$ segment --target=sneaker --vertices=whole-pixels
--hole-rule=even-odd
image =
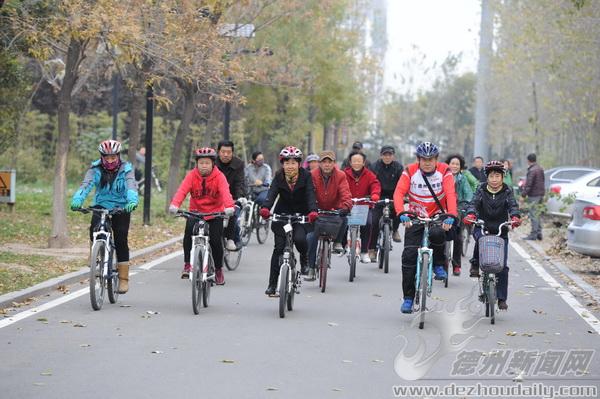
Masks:
[[[368,253],[361,253],[360,259],[362,263],[371,263],[371,258]]]
[[[401,236],[398,230],[394,231],[394,232],[392,237],[393,241],[398,243],[402,241],[401,238]]]
[[[223,285],[225,284],[225,280],[224,275],[222,268],[218,268],[220,269],[216,269],[215,274],[215,281],[217,285]]]
[[[537,235],[537,240],[541,240],[539,241],[543,240],[543,236],[541,233]]]
[[[444,280],[448,278],[447,272],[445,270],[443,266],[437,265],[439,266],[434,266],[434,272],[435,276],[434,279],[437,280]]]
[[[313,267],[309,268],[309,269],[307,277],[304,278],[305,281],[315,281],[316,279],[316,272],[315,268],[311,268]]]
[[[472,265],[470,269],[470,277],[473,278],[478,278],[480,277],[479,268],[480,267],[476,266]]]
[[[461,267],[459,266],[454,266],[453,269],[453,275],[456,276],[460,276],[461,272]]]
[[[405,298],[403,303],[401,307],[401,312],[407,314],[408,314],[412,313],[413,307],[413,299],[409,298]]]
[[[234,241],[230,239],[228,239],[225,246],[227,250],[232,251],[236,251],[237,249],[237,247]]]
[[[181,279],[189,279],[189,276],[192,270],[192,265],[189,263],[185,263],[184,266],[183,270],[181,274]]]
[[[340,243],[335,243],[333,247],[333,252],[335,253],[339,253],[343,252],[343,245]]]
[[[503,300],[499,299],[498,302],[498,306],[500,310],[507,310],[508,308],[508,306],[506,300]]]
[[[371,262],[377,262],[377,251],[375,250],[369,250],[368,252],[370,259]]]
[[[276,295],[276,286],[274,286],[270,285],[265,292],[265,294],[271,297],[277,296]]]

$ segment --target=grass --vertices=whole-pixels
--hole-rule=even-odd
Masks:
[[[17,185],[15,212],[10,214],[6,205],[0,205],[0,248],[6,248],[6,244],[11,243],[25,244],[35,248],[45,248],[52,228],[52,184]],[[2,251],[0,255],[0,294],[27,287],[70,271],[76,270],[85,263],[85,259],[70,261],[59,261],[51,256],[20,255]],[[129,237],[130,251],[138,250],[182,234],[185,225],[182,219],[176,219],[164,213],[166,196],[164,192],[152,195],[150,226],[143,226],[143,196],[140,196],[140,206],[132,215]],[[67,215],[68,232],[71,247],[86,247],[89,243],[88,238],[91,215],[86,215],[68,210]],[[77,187],[73,185],[67,189],[68,202]],[[86,202],[86,207],[92,198],[92,193]],[[11,263],[11,268],[5,265]]]

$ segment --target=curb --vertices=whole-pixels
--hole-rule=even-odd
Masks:
[[[555,259],[547,255],[542,247],[536,243],[528,240],[527,244],[536,251],[539,255],[543,256],[545,261],[547,261],[557,268],[560,272],[564,274],[576,284],[580,288],[587,294],[591,296],[596,302],[600,304],[600,292],[594,287],[588,283],[579,276],[574,272],[567,266]]]
[[[55,290],[60,286],[74,283],[86,277],[89,272],[89,267],[86,266],[77,271],[62,275],[21,290],[8,293],[0,296],[0,308],[12,307],[14,302],[20,302],[29,298],[39,296],[51,291]],[[163,242],[131,252],[130,260],[153,252],[174,244],[183,239],[182,235]]]

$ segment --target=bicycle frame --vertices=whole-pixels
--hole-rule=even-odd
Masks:
[[[428,254],[427,275],[427,295],[430,296],[432,291],[433,279],[433,249],[429,247],[429,223],[424,223],[424,231],[423,238],[421,246],[418,250],[417,264],[416,269],[416,280],[415,285],[417,292],[416,298],[418,298],[418,293],[420,289],[421,271],[423,267],[422,261],[424,254]]]
[[[97,242],[105,242],[104,251],[104,257],[105,261],[103,262],[102,271],[102,278],[107,279],[111,278],[113,273],[112,268],[108,268],[112,263],[112,256],[114,245],[112,232],[107,229],[107,216],[110,211],[106,211],[101,213],[101,217],[98,231],[94,231],[92,234],[93,238],[92,243],[92,249]],[[104,238],[97,238],[100,236],[104,236]]]

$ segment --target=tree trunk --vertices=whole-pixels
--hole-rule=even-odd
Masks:
[[[48,242],[50,248],[64,248],[69,244],[67,228],[66,211],[66,192],[67,182],[66,178],[67,162],[70,143],[70,129],[69,122],[71,106],[71,94],[77,80],[78,70],[80,64],[84,57],[85,47],[85,43],[77,39],[71,38],[68,49],[65,70],[65,74],[61,88],[58,94],[58,138],[55,161],[53,195],[53,209],[52,232]]]
[[[139,91],[137,85],[133,90],[131,103],[129,111],[129,137],[128,160],[136,167],[138,167],[136,156],[141,137],[140,124],[140,118],[145,98],[143,93]]]
[[[475,126],[474,151],[474,156],[481,156],[487,161],[489,157],[489,151],[487,138],[489,123],[489,108],[488,91],[490,86],[491,72],[491,66],[493,35],[493,11],[491,8],[491,0],[482,0],[482,9],[480,33],[479,58],[477,72],[476,95]]]
[[[169,204],[178,187],[180,179],[179,173],[180,169],[182,151],[185,140],[190,130],[190,125],[194,115],[195,107],[194,101],[195,99],[194,90],[191,84],[187,83],[181,86],[184,93],[184,108],[182,118],[176,134],[171,155],[168,178],[167,191],[167,200],[165,206],[165,210],[168,211]]]

